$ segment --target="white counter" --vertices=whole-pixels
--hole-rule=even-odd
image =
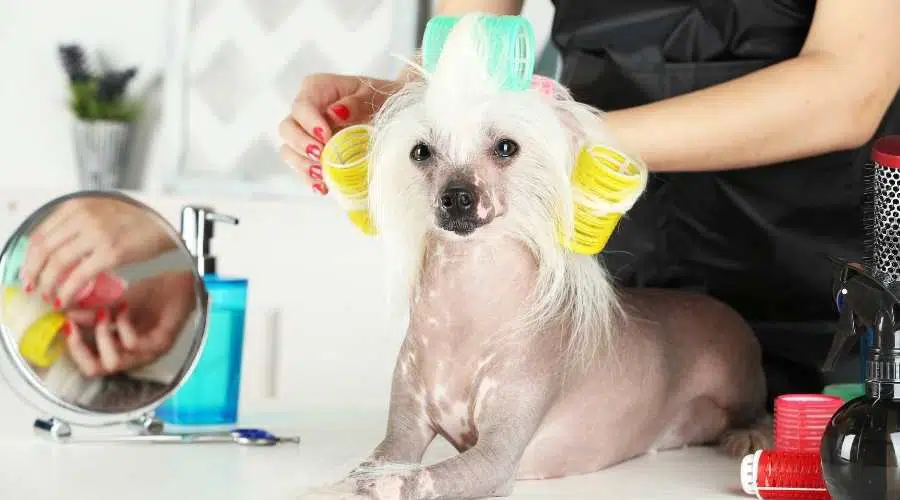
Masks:
[[[384,417],[379,412],[318,411],[290,417],[293,426],[278,425],[288,417],[248,419],[247,425],[269,425],[268,430],[302,436],[301,445],[283,444],[274,447],[252,448],[229,444],[157,445],[139,444],[58,444],[32,434],[29,420],[0,429],[0,498],[7,500],[164,500],[268,500],[291,498],[290,493],[339,479],[375,446],[382,436]],[[738,486],[738,462],[720,456],[712,449],[689,449],[644,457],[598,473],[556,480],[519,482],[511,499],[549,499],[732,500],[745,497]],[[429,452],[426,461],[433,462],[450,452],[442,443]]]

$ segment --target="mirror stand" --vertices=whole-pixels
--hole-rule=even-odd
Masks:
[[[44,434],[51,439],[55,441],[65,441],[72,437],[72,430],[70,424],[60,419],[51,417],[51,418],[36,418],[33,424],[34,430],[41,434]],[[159,435],[163,434],[165,427],[164,422],[151,413],[127,422],[127,427],[134,429],[136,434],[143,435]]]
[[[69,424],[53,417],[45,419],[35,419],[33,426],[35,430],[41,433],[46,433],[51,438],[56,441],[64,440],[72,436],[71,428]]]

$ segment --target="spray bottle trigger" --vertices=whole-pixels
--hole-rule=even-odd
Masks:
[[[854,315],[851,309],[847,307],[843,307],[840,314],[833,342],[822,368],[825,371],[833,371],[838,362],[843,356],[847,354],[857,340],[858,336]]]

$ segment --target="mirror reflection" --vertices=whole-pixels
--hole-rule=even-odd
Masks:
[[[45,206],[25,222],[7,246],[2,257],[2,302],[0,312],[5,347],[35,384],[55,398],[81,409],[97,412],[127,412],[153,404],[171,391],[180,381],[196,354],[202,333],[205,301],[201,298],[202,285],[192,266],[192,259],[172,227],[154,212],[121,194],[89,193],[62,198]]]

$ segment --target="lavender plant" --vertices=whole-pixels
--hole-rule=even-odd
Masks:
[[[127,97],[126,91],[129,84],[137,74],[137,68],[133,67],[120,71],[108,70],[100,74],[94,74],[89,67],[83,49],[77,44],[59,46],[59,54],[63,68],[68,78],[70,94],[69,106],[78,118],[85,121],[101,121],[132,122],[140,112],[140,103]]]

